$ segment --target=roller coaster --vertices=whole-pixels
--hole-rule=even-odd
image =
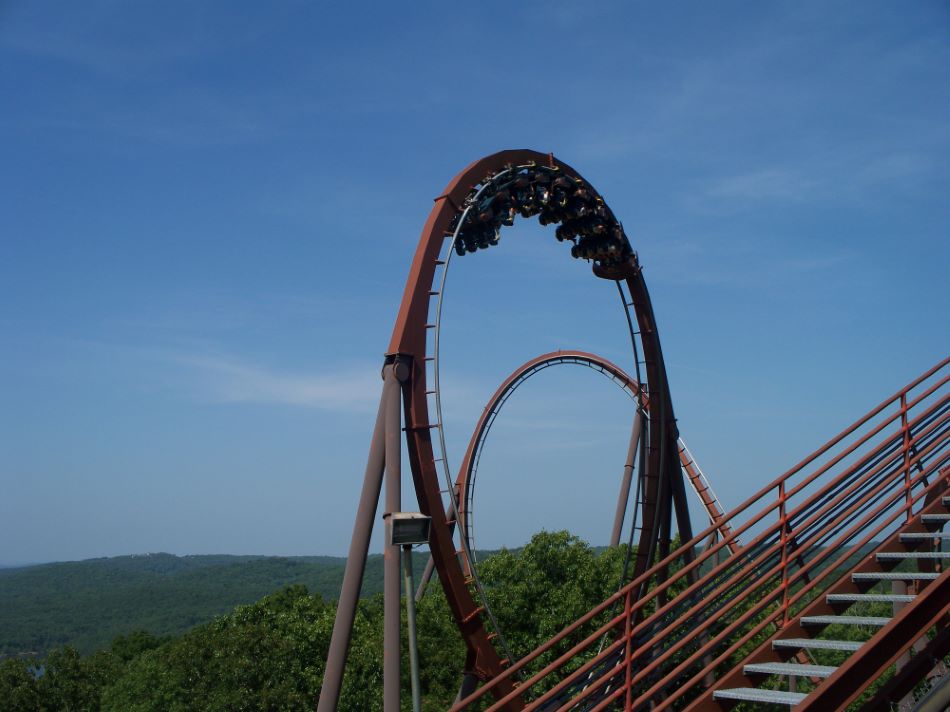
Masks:
[[[383,519],[388,533],[401,506],[402,448],[405,444],[419,511],[431,518],[429,565],[415,597],[421,597],[436,572],[467,653],[459,663],[460,690],[451,710],[708,710],[793,708],[797,710],[945,709],[950,703],[950,678],[943,660],[950,652],[950,578],[944,528],[950,518],[950,358],[939,363],[727,513],[678,432],[652,305],[638,258],[620,222],[601,195],[578,172],[550,154],[511,149],[468,165],[437,197],[418,244],[382,371],[383,386],[318,706],[319,712],[336,710],[371,533],[384,483]],[[535,650],[515,659],[493,614],[478,575],[472,512],[480,453],[502,406],[523,382],[543,369],[566,365],[590,367],[616,383],[634,402],[630,442],[609,543],[619,545],[632,500],[628,540],[635,552],[618,591]],[[568,350],[544,354],[521,365],[501,384],[484,409],[457,472],[450,467],[443,424],[440,346],[443,300],[451,261],[494,246],[518,216],[554,226],[556,240],[570,245],[571,257],[590,262],[595,277],[614,284],[629,334],[633,374],[595,354]],[[383,701],[386,712],[400,710],[400,552],[387,535],[385,548]],[[696,493],[709,523],[694,534],[686,490]]]

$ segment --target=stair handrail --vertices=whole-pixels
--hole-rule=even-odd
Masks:
[[[648,695],[653,691],[663,688],[680,670],[704,656],[714,646],[771,603],[781,589],[779,588],[768,593],[738,619],[675,668],[643,694]],[[704,618],[704,623],[690,628],[688,638],[679,639],[673,647],[666,649],[660,657],[651,660],[632,677],[631,683],[635,684],[645,678],[665,660],[674,654],[690,640],[702,635],[712,620]],[[853,556],[875,536],[894,521],[892,517],[867,534],[862,542],[853,546],[851,550],[826,569],[820,577],[795,594],[791,601],[793,605],[818,585],[816,584]],[[529,710],[551,698],[553,693],[568,686],[572,678],[582,673],[579,669],[525,708]],[[735,645],[735,650],[777,619],[782,611],[778,609]],[[588,696],[597,690],[598,682],[609,680],[619,669],[619,665],[592,681],[588,681],[585,691],[581,698]],[[834,547],[827,547],[821,556],[811,560],[806,567],[796,573],[792,579],[798,580],[819,562],[829,557]],[[633,635],[648,626],[649,621],[671,611],[677,601],[670,601],[665,608],[658,611],[632,630]],[[708,665],[693,677],[690,682],[680,686],[681,695],[696,680],[700,680],[723,659],[717,658],[715,662]],[[609,653],[619,647],[619,641],[611,648],[587,663],[589,668],[609,657]],[[859,532],[867,521],[872,521],[879,515],[870,511],[858,524],[851,527],[850,531]],[[942,480],[935,480],[929,487],[912,500],[914,504],[928,492],[942,484]],[[703,602],[694,606],[684,614],[679,614],[677,619],[681,621],[702,608]],[[766,583],[770,577],[768,573],[760,577],[763,583],[746,589],[747,592],[755,591]],[[889,505],[904,496],[901,490],[884,503]],[[726,589],[736,584],[736,577],[720,585],[720,589]],[[924,470],[924,475],[938,468],[941,463],[934,463]],[[522,685],[522,691],[535,682],[533,678]],[[864,500],[872,498],[876,493],[872,492],[863,496]],[[635,658],[631,656],[627,661],[630,665]],[[894,517],[904,513],[902,507]],[[895,473],[892,478],[900,477],[902,473]],[[680,695],[676,693],[670,700],[677,699]],[[737,597],[730,602],[745,600]],[[774,572],[778,567],[771,568],[769,573]],[[685,592],[679,596],[686,597]]]
[[[950,361],[947,357],[870,411],[724,516],[724,521],[730,522],[772,491],[780,488],[779,499],[788,500],[875,436],[896,419],[903,418],[899,435],[903,435],[903,447],[908,446],[909,411],[942,388],[950,381],[950,376],[945,376],[916,397],[908,398],[911,392],[947,367]],[[713,524],[634,580],[530,653],[513,664],[500,675],[488,681],[474,693],[454,705],[451,710],[461,710],[474,702],[504,679],[516,674],[528,664],[623,599],[625,612],[614,617],[558,659],[572,657],[582,651],[586,645],[623,621],[626,615],[627,601],[632,591],[661,570],[670,566],[686,552],[702,542],[721,524]],[[732,533],[704,551],[665,582],[659,585],[630,607],[634,614],[648,601],[725,547],[741,533],[763,519],[777,507],[776,501],[769,504]],[[900,403],[900,409],[807,477],[790,489],[785,488],[788,480],[882,413],[896,401]],[[910,466],[921,461],[924,453],[919,453],[915,458],[905,457],[903,471],[908,471]],[[518,688],[522,692],[540,680],[537,673]],[[826,488],[845,478],[854,467],[835,477]],[[544,668],[543,672],[549,672],[552,664]],[[919,475],[912,481],[919,482]],[[702,579],[709,579],[711,572]]]

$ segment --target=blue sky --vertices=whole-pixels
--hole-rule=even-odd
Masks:
[[[640,254],[654,300],[682,433],[727,506],[744,497],[947,353],[950,238],[950,10],[945,2],[724,3],[350,3],[36,3],[0,2],[0,486],[0,563],[47,561],[162,550],[180,553],[344,554],[348,543],[379,389],[378,373],[415,244],[433,198],[460,168],[486,153],[519,146],[554,152],[582,172],[606,197]],[[498,248],[454,263],[446,299],[445,372],[447,435],[455,464],[486,398],[514,366],[548,349],[585,347],[631,367],[615,293],[534,224],[509,228]],[[596,544],[606,541],[630,415],[624,394],[592,373],[567,368],[545,372],[518,392],[499,419],[480,468],[477,519],[481,545],[519,544],[537,529],[567,526]]]

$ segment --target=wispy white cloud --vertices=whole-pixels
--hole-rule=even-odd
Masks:
[[[816,187],[816,182],[790,169],[784,168],[772,168],[716,178],[706,191],[709,197],[754,201],[768,200],[797,201],[803,200],[811,196]]]
[[[833,274],[836,285],[857,278],[846,267],[860,257],[852,248],[841,245],[825,245],[820,250],[790,251],[772,239],[725,239],[717,230],[689,237],[661,236],[651,239],[643,251],[653,256],[646,265],[650,276],[666,283],[712,287],[726,286],[761,292],[779,288],[785,289],[805,279],[810,283],[821,282],[831,284],[827,281]]]
[[[368,365],[364,367],[351,367],[324,373],[292,373],[257,365],[232,357],[182,354],[167,354],[164,359],[193,370],[199,378],[201,396],[220,402],[290,405],[353,413],[364,413],[372,410],[378,401],[381,386],[378,370]]]
[[[789,156],[786,160],[760,168],[714,176],[707,181],[705,187],[691,202],[697,208],[716,206],[720,209],[742,204],[758,207],[762,203],[793,203],[823,201],[861,201],[883,188],[892,193],[902,186],[917,185],[932,173],[933,161],[918,151],[910,150],[896,150],[884,153],[864,147],[851,150],[842,150],[836,154],[820,156],[810,155]]]

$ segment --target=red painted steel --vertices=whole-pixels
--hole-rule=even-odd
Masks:
[[[528,375],[546,365],[566,361],[585,364],[601,369],[632,393],[639,393],[640,387],[636,380],[615,364],[599,355],[579,350],[560,350],[540,355],[527,361],[513,371],[499,386],[489,399],[474,429],[461,463],[456,481],[456,490],[459,501],[459,524],[464,537],[470,530],[469,521],[474,483],[472,477],[481,447],[493,417],[509,395]],[[710,494],[700,471],[683,446],[678,449],[678,456],[683,470],[701,499],[711,521],[719,524],[718,531],[724,537],[728,537],[731,531],[717,502]],[[638,396],[645,411],[650,409],[649,395],[641,392]],[[738,550],[738,543],[732,540],[726,545],[732,554]],[[472,565],[463,551],[467,570]]]
[[[844,575],[822,591],[823,594],[860,593],[863,589],[851,579],[851,574],[869,572],[877,566],[871,554],[855,568],[847,571]],[[784,657],[772,648],[770,638],[745,658],[742,663],[780,661]],[[720,677],[713,689],[738,686],[754,686],[754,681],[746,676],[740,667],[736,667],[726,675]],[[819,596],[804,608],[797,617],[834,614],[834,609],[823,596]],[[874,552],[893,552],[900,549],[899,536],[907,528],[902,528],[883,543]],[[719,710],[720,706],[707,695],[688,708],[693,712],[701,710]],[[809,631],[797,623],[783,629],[781,637],[810,637]],[[944,477],[931,484],[928,491],[945,491],[948,480]],[[878,535],[883,527],[878,526],[860,540],[862,546],[871,542],[873,537]],[[840,557],[834,566],[828,567],[832,571],[839,570],[848,557]],[[810,589],[799,594],[798,599],[802,599]],[[913,503],[920,502],[923,496],[916,496]],[[930,508],[923,511],[933,511],[937,506],[933,503]],[[860,547],[853,547],[849,553],[854,554]],[[898,512],[903,517],[904,508]],[[869,683],[874,678],[867,678]]]
[[[389,355],[412,364],[412,373],[406,395],[406,410],[408,453],[420,510],[432,517],[431,553],[451,610],[466,644],[474,655],[475,672],[482,679],[499,679],[511,704],[517,705],[518,696],[508,678],[500,679],[502,662],[489,640],[460,566],[441,498],[429,424],[425,362],[427,355],[427,320],[436,267],[453,220],[473,188],[490,176],[510,166],[534,164],[555,167],[565,175],[584,181],[575,170],[552,156],[526,150],[500,152],[475,162],[453,179],[438,198],[424,228],[411,268],[389,349]],[[640,330],[652,398],[660,403],[651,415],[650,473],[655,483],[647,487],[645,512],[652,516],[658,494],[659,473],[666,460],[675,455],[676,429],[659,342],[648,294],[636,259],[632,258],[627,264],[617,267],[606,277],[625,280],[632,299]],[[651,520],[641,535],[641,550],[651,548],[656,527]],[[646,568],[647,561],[638,561],[639,570]]]
[[[489,399],[474,429],[462,460],[456,480],[456,490],[458,498],[459,524],[462,536],[470,536],[471,526],[470,517],[474,483],[473,476],[480,449],[494,416],[500,406],[514,389],[531,373],[546,365],[568,359],[598,367],[615,379],[632,393],[638,394],[644,408],[649,409],[649,396],[645,393],[639,393],[640,387],[636,381],[618,366],[595,354],[578,350],[559,350],[537,356],[518,367],[502,382]],[[467,571],[471,570],[472,562],[468,561],[467,552],[463,552],[464,564]]]
[[[452,222],[471,190],[487,177],[509,166],[532,164],[550,166],[577,180],[584,181],[574,169],[551,156],[527,150],[500,152],[476,162],[457,175],[438,198],[426,224],[413,263],[388,352],[411,358],[415,364],[408,408],[412,422],[428,422],[428,407],[425,397],[425,371],[421,366],[426,356],[426,319],[435,276],[435,269]],[[651,413],[650,444],[644,500],[644,524],[635,571],[640,572],[646,568],[656,535],[658,521],[655,510],[660,496],[660,473],[668,469],[671,458],[675,457],[677,432],[653,310],[641,271],[634,256],[627,264],[607,270],[595,268],[595,273],[606,278],[624,280],[634,307],[644,352],[643,356],[653,399],[659,399],[659,406]],[[468,595],[460,590],[464,577],[451,560],[454,550],[442,543],[448,540],[440,505],[438,515],[433,514],[433,531],[438,535],[434,541],[433,558],[440,575],[448,575],[447,592],[457,620],[463,620],[462,609],[469,608]],[[410,446],[410,454],[416,453],[413,469],[420,506],[431,514],[436,511],[437,500],[429,494],[423,482],[436,480],[431,441],[427,433],[413,431],[414,446]],[[680,522],[681,532],[691,536],[689,522]],[[681,481],[672,485],[683,487]],[[483,655],[492,656],[486,649]]]
[[[442,296],[435,287],[436,269],[448,263],[441,255],[455,226],[462,227],[463,207],[476,190],[503,172],[526,171],[540,184],[549,179],[553,187],[565,177],[574,201],[591,201],[591,234],[584,233],[572,249],[572,255],[593,260],[593,272],[598,277],[619,283],[626,306],[634,309],[652,406],[649,415],[647,463],[644,472],[643,522],[634,573],[645,571],[657,547],[663,552],[665,543],[656,539],[668,534],[673,511],[684,539],[692,539],[682,476],[677,465],[678,433],[652,307],[639,264],[620,223],[594,189],[574,169],[552,156],[528,150],[502,151],[475,162],[458,174],[437,198],[424,227],[410,269],[387,354],[387,362],[403,369],[402,390],[407,453],[420,512],[431,516],[430,551],[451,612],[467,648],[465,678],[493,679],[492,694],[506,699],[499,709],[516,710],[523,705],[512,679],[501,674],[505,664],[491,642],[461,566],[453,540],[452,523],[445,514],[433,444],[433,431],[443,426],[431,421],[427,396],[435,391],[427,385],[426,364],[435,360],[428,350],[429,334],[435,331],[427,319],[431,300]],[[320,711],[336,709],[340,672],[345,659],[350,630],[337,630],[348,622],[338,617],[331,640],[333,681],[326,676],[320,702]],[[584,213],[572,208],[561,221],[558,237],[570,239],[567,220],[582,220]],[[367,525],[361,522],[360,539]]]
[[[526,682],[525,686],[532,685],[543,679],[544,675],[569,660],[583,650],[584,646],[597,640],[602,634],[615,627],[619,623],[619,618],[613,620],[584,641],[584,645],[578,646],[572,650],[570,655],[565,655],[554,664]],[[735,643],[726,654],[713,661],[711,668],[723,662],[727,656],[746,643],[756,634],[760,632],[778,616],[774,616],[759,624],[759,626]],[[755,563],[761,561],[761,555],[757,560],[752,562],[730,581],[717,589],[718,593],[732,586],[741,586],[747,584],[747,578],[753,571]],[[633,629],[632,635],[642,632],[659,616],[675,610],[676,604],[675,599],[662,608],[655,614]],[[655,669],[658,663],[674,654],[678,648],[674,648],[659,659],[643,667],[633,680],[634,684],[640,681]],[[740,621],[746,620],[764,608],[777,594],[773,593],[771,597],[763,599],[758,605],[750,609]],[[710,642],[713,645],[729,637],[738,627],[734,624]],[[610,655],[614,649],[608,649],[587,664],[586,668],[590,668]],[[545,701],[564,686],[560,685],[536,702],[540,703]],[[850,551],[839,559],[832,568],[842,565],[854,551]],[[701,650],[691,656],[690,660],[694,661],[703,657],[709,651]],[[587,687],[583,696],[589,696],[596,691],[596,682],[591,686]],[[798,593],[793,603],[815,586],[811,585]],[[708,621],[694,629],[700,635],[709,625]],[[703,672],[690,679],[690,684],[696,684],[703,676]],[[685,612],[687,616],[695,613],[702,605],[698,605]],[[813,566],[815,562],[819,562],[831,553],[831,549],[808,566]],[[870,534],[859,546],[866,544],[881,527]],[[865,503],[873,497],[875,492],[871,491],[860,504]],[[680,596],[683,597],[697,586],[692,586]],[[714,570],[713,575],[718,573],[724,566],[720,566]],[[747,592],[754,593],[756,588],[751,588]],[[747,546],[751,548],[756,542],[752,542]],[[610,675],[605,675],[602,679],[608,679]],[[653,645],[660,641],[653,640]],[[777,570],[772,568],[773,573]],[[708,674],[708,669],[704,673]]]
[[[713,639],[707,646],[696,651],[642,694],[648,698],[673,681],[679,679],[687,666],[700,660],[716,645],[728,640],[758,613],[765,611],[769,603],[777,601],[782,590],[780,586],[762,597],[734,622]],[[748,604],[760,587],[750,585],[750,577],[754,575],[754,568],[750,564],[717,590],[721,592],[731,586],[745,586],[744,594],[735,599],[734,604],[741,607]],[[725,654],[694,675],[654,709],[664,709],[684,695],[691,685],[700,684],[708,672],[729,657]],[[657,659],[647,664],[633,682],[639,682],[682,649],[687,641],[682,640],[669,648]],[[729,647],[729,654],[733,653],[767,627],[772,621],[782,621],[781,608]],[[854,547],[833,566],[828,568],[832,571],[841,566],[864,545],[885,527],[881,524]],[[792,579],[793,583],[830,556],[835,547],[831,546],[825,551],[819,553]],[[849,517],[873,503],[875,490],[863,495],[860,501],[846,510],[844,514]],[[883,505],[869,511],[851,531],[862,531]],[[797,593],[788,603],[795,603],[817,586],[820,581],[815,580]],[[695,635],[706,630],[715,622],[711,619],[707,619],[692,629],[691,634]],[[684,615],[689,616],[698,612],[703,604],[697,604]],[[767,572],[773,574],[778,572],[777,566]],[[895,500],[888,500],[883,504],[891,504]],[[721,678],[718,687],[725,684]],[[942,483],[935,482],[934,486]]]
[[[950,609],[950,571],[946,571],[934,582],[926,586],[911,605],[906,606],[878,635],[875,646],[866,645],[852,656],[823,684],[820,695],[814,695],[804,701],[798,709],[802,712],[819,712],[832,709],[844,709],[859,696],[870,680],[876,680],[910,646],[920,637],[921,632],[929,629],[940,622]]]
[[[619,224],[591,186],[569,166],[548,155],[518,149],[501,152],[475,162],[454,178],[435,202],[417,246],[387,355],[388,379],[398,370],[408,459],[420,510],[432,517],[430,548],[450,609],[467,648],[465,686],[452,710],[471,708],[510,711],[524,709],[663,709],[716,710],[725,707],[712,697],[716,690],[735,683],[754,684],[733,658],[745,645],[755,649],[745,659],[786,660],[791,652],[776,652],[770,642],[778,637],[808,637],[802,613],[833,611],[825,593],[861,591],[861,586],[839,572],[861,557],[855,572],[879,570],[882,564],[865,550],[882,537],[877,553],[905,552],[899,533],[923,531],[925,513],[950,513],[941,496],[950,486],[950,376],[945,375],[950,358],[941,362],[726,515],[711,516],[711,525],[693,537],[680,468],[691,469],[685,449],[678,448],[678,433],[652,306],[639,264]],[[519,661],[502,661],[482,623],[482,609],[473,598],[453,540],[453,524],[445,512],[432,440],[442,423],[431,423],[427,396],[436,392],[427,382],[429,335],[437,332],[427,318],[432,298],[442,298],[434,283],[446,243],[474,192],[502,173],[524,170],[536,178],[547,170],[569,178],[582,194],[595,197],[612,235],[605,243],[592,228],[571,251],[576,256],[594,259],[593,274],[616,282],[627,307],[634,309],[649,397],[641,531],[632,582]],[[934,622],[946,622],[947,577],[945,573],[877,634],[867,650],[819,685],[806,702],[813,709],[831,709],[847,703],[866,682],[861,662],[873,660],[875,675]],[[331,645],[320,710],[334,710],[349,634],[358,576],[348,568]],[[351,550],[357,564],[372,527],[369,499],[380,491],[382,461],[397,458],[397,447],[380,445],[382,419],[377,425]],[[466,500],[473,451],[471,447],[458,480],[458,498]],[[393,435],[392,388],[387,387],[385,434]],[[735,548],[739,536],[752,537],[734,557],[720,562],[720,552]],[[669,553],[674,515],[685,544]],[[539,657],[557,649],[556,660],[541,666]],[[473,232],[459,254],[475,250]],[[717,530],[723,533],[721,541],[701,546]],[[732,669],[715,677],[728,662]],[[476,679],[485,682],[472,692]]]
[[[911,658],[910,662],[876,692],[872,698],[862,706],[861,712],[891,712],[899,701],[912,692],[919,682],[930,674],[935,666],[935,662],[944,659],[950,652],[950,627],[945,620],[942,625],[937,625],[938,631],[928,643]]]
[[[748,559],[737,564],[722,562],[653,613],[637,620],[637,613],[659,599],[657,594],[685,578],[690,570],[711,559],[724,543],[712,547],[563,653],[520,683],[519,694],[531,700],[525,708],[566,709],[583,701],[593,709],[605,708],[622,699],[625,710],[649,703],[652,710],[668,709],[700,694],[690,710],[721,709],[704,688],[710,674],[775,621],[785,626],[780,635],[806,637],[796,621],[807,598],[840,587],[856,591],[850,580],[835,583],[837,571],[880,534],[893,532],[882,550],[899,550],[898,532],[918,529],[922,505],[928,512],[943,506],[938,495],[950,485],[950,469],[941,469],[950,457],[950,394],[948,390],[948,358],[908,385],[726,516],[735,537],[773,516],[777,520],[742,548]],[[673,554],[503,673],[504,678],[524,673],[536,658],[557,646],[566,647],[581,627],[606,611],[683,552]],[[533,700],[531,689],[569,663],[579,668]],[[452,710],[467,709],[500,681],[492,680]],[[910,623],[902,629],[901,638],[914,642],[922,633]],[[612,631],[611,643],[598,653],[593,648]],[[710,527],[685,546],[695,546],[715,528]],[[809,475],[804,469],[827,455],[827,460]],[[793,545],[799,568],[790,572]],[[713,623],[722,628],[715,636],[706,634]],[[582,689],[561,699],[580,680]],[[757,503],[762,508],[757,514],[747,515]],[[721,600],[726,608],[706,609]],[[723,687],[726,679],[721,677],[714,687]],[[812,608],[825,606],[823,596]],[[896,404],[896,413],[884,412]],[[749,518],[738,525],[740,514]]]

